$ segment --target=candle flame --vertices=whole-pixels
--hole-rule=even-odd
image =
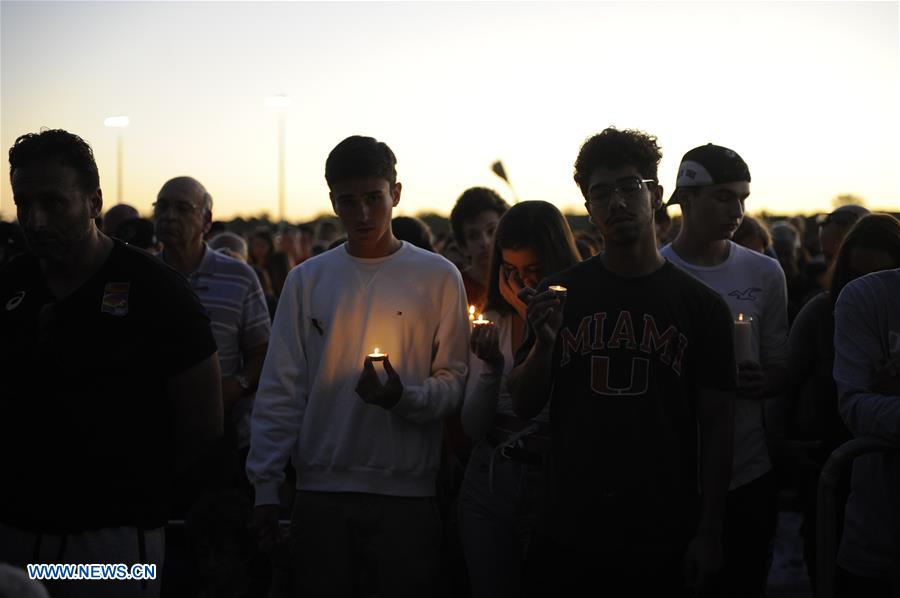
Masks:
[[[377,347],[375,347],[373,353],[373,354],[377,355],[380,354],[380,349]]]
[[[743,313],[739,313],[738,317],[738,321],[744,321],[744,315]]]

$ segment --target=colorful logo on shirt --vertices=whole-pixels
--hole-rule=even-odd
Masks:
[[[125,316],[128,312],[128,299],[130,283],[107,283],[105,287],[101,308],[101,312],[110,314],[116,316]]]
[[[680,377],[685,351],[688,345],[688,338],[673,325],[668,326],[661,333],[653,315],[644,313],[638,321],[642,323],[641,330],[636,330],[631,312],[623,310],[619,312],[611,332],[607,327],[608,312],[600,312],[585,316],[580,322],[575,333],[566,325],[559,331],[563,346],[559,367],[565,367],[575,356],[586,356],[595,351],[617,350],[638,351],[647,355],[655,355],[658,360]],[[597,394],[616,397],[637,396],[646,393],[649,386],[650,362],[648,358],[613,353],[609,355],[591,355],[591,388]],[[626,386],[615,386],[611,380],[628,381]]]
[[[762,291],[762,288],[752,287],[741,291],[743,290],[733,290],[727,296],[734,297],[739,300],[746,301],[757,301],[756,293]]]
[[[11,311],[15,309],[20,305],[23,300],[25,296],[25,291],[20,291],[10,298],[7,302],[5,306],[6,311]]]

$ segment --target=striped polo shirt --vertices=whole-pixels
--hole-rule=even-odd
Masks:
[[[247,349],[268,343],[270,334],[270,318],[263,292],[257,276],[247,264],[215,251],[205,245],[203,257],[197,269],[187,277],[190,285],[207,311],[211,321],[211,329],[218,348],[218,355],[222,377],[233,375],[243,367],[242,347]],[[233,407],[232,418],[238,432],[238,446],[243,448],[249,445],[249,429],[253,395],[241,398]]]

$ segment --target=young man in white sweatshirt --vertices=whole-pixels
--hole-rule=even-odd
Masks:
[[[468,324],[463,283],[457,269],[446,259],[396,239],[391,232],[391,215],[400,198],[401,184],[396,181],[395,158],[388,145],[369,137],[352,136],[339,143],[329,155],[325,169],[332,205],[347,233],[347,243],[304,262],[289,274],[278,306],[253,413],[248,475],[256,490],[254,521],[262,548],[270,547],[278,536],[278,491],[289,456],[297,472],[297,491],[290,530],[293,584],[298,594],[341,596],[375,592],[387,596],[418,596],[430,594],[435,586],[442,526],[434,500],[435,478],[440,459],[442,419],[460,408],[467,369]],[[380,362],[367,357],[376,347],[388,355]]]

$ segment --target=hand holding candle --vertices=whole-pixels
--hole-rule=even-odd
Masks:
[[[470,347],[473,353],[480,359],[495,368],[503,369],[504,359],[499,346],[499,335],[496,327],[491,321],[483,319],[480,315],[479,319],[475,320],[470,342]]]
[[[551,285],[547,288],[552,292],[557,295],[563,295],[567,292],[567,288],[563,286],[559,285]]]
[[[366,356],[364,366],[355,389],[357,393],[365,403],[379,406],[386,409],[391,409],[398,403],[402,396],[403,386],[399,376],[392,366],[388,355],[376,347],[374,351]],[[387,375],[387,379],[383,384],[373,364],[376,360],[381,362]]]
[[[739,312],[738,317],[734,323],[735,327],[734,332],[735,359],[738,364],[749,361],[756,361],[752,351],[752,317]]]
[[[526,320],[531,329],[536,333],[537,341],[545,345],[551,345],[555,343],[556,337],[563,321],[564,305],[567,293],[567,288],[560,285],[551,285],[545,290],[534,294],[527,300]]]

